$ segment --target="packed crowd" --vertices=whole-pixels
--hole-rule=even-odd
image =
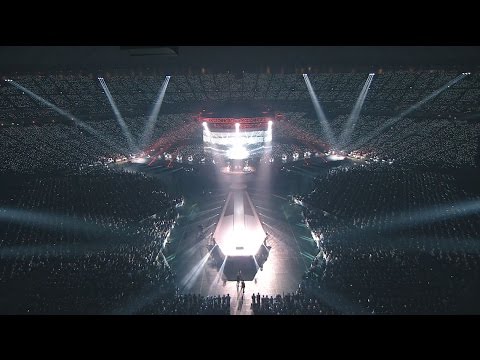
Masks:
[[[155,300],[153,304],[149,305],[137,312],[137,314],[160,315],[230,315],[230,304],[231,298],[229,294],[221,296],[202,296],[199,294],[181,294],[176,292]]]
[[[303,281],[299,288],[296,292],[284,294],[283,295],[277,294],[275,298],[271,295],[260,295],[260,293],[252,294],[251,306],[254,314],[257,315],[332,315],[339,314],[333,307],[329,306],[320,298],[307,291]]]
[[[4,176],[0,200],[2,221],[0,225],[0,287],[2,295],[0,307],[3,313],[106,313],[153,287],[169,292],[174,285],[174,275],[161,252],[177,217],[176,207],[183,199],[171,199],[158,181],[143,174],[132,174],[101,169],[87,174],[36,176]]]
[[[359,150],[366,153],[371,157],[377,156],[382,159],[391,159],[404,164],[427,167],[432,165],[450,168],[459,167],[475,166],[478,149],[478,141],[480,134],[480,122],[470,122],[455,115],[444,115],[426,114],[422,117],[407,117],[402,119],[370,139],[369,137],[392,117],[368,115],[357,118],[355,129],[349,142],[350,150]],[[347,121],[348,115],[341,115],[334,118],[333,129],[340,135]]]
[[[458,75],[455,71],[427,71],[411,72],[399,71],[375,75],[349,142],[350,146],[358,145],[360,151],[410,164],[428,165],[441,163],[444,167],[475,166],[480,126],[473,115],[480,110],[476,100],[480,91],[480,76],[476,74],[469,75],[372,139],[367,138],[385,122],[406,110]],[[113,118],[111,108],[95,75],[87,74],[17,75],[14,80],[60,107],[68,110],[118,145],[118,149],[113,149],[79,128],[50,122],[60,117],[57,113],[7,83],[0,85],[0,122],[3,128],[0,132],[4,168],[26,171],[39,165],[67,167],[77,163],[91,164],[100,157],[118,159],[131,153],[120,127]],[[294,138],[315,149],[325,147],[326,140],[309,100],[309,95],[302,77],[296,74],[245,74],[239,79],[230,74],[180,75],[171,77],[164,100],[167,112],[159,117],[152,139],[162,138],[165,146],[192,136],[193,127],[188,125],[196,115],[193,108],[188,112],[178,113],[181,104],[209,100],[269,99],[281,101],[281,116],[285,121],[274,125],[275,136],[280,143],[285,143],[284,139]],[[164,77],[159,73],[105,74],[104,77],[134,138],[138,140]],[[366,78],[365,74],[309,74],[310,81],[329,119],[334,135],[339,137]],[[29,123],[27,129],[16,124]],[[37,126],[46,122],[50,126]]]
[[[322,289],[335,289],[338,293],[369,313],[447,313],[478,311],[478,307],[472,299],[478,296],[478,290],[475,284],[480,275],[480,258],[476,249],[480,231],[480,220],[478,211],[472,211],[472,206],[479,201],[476,195],[466,192],[451,175],[416,171],[381,164],[374,166],[340,167],[317,179],[313,191],[305,197],[296,197],[297,202],[304,206],[303,212],[305,220],[319,246],[319,255],[308,274],[309,284]],[[359,312],[353,307],[348,307],[348,311]]]
[[[252,309],[258,314],[391,313],[452,313],[479,308],[474,301],[480,280],[477,244],[480,233],[480,216],[470,206],[479,198],[457,186],[453,174],[414,170],[412,166],[454,168],[478,166],[478,159],[480,74],[469,75],[374,137],[369,137],[390,119],[402,113],[458,75],[456,71],[389,71],[375,76],[349,142],[358,152],[368,154],[366,161],[357,165],[340,166],[317,178],[312,193],[295,198],[303,207],[304,218],[318,244],[318,254],[295,294],[252,297]],[[7,313],[101,313],[115,311],[153,288],[161,291],[160,301],[137,312],[169,314],[223,314],[229,312],[229,298],[177,294],[174,289],[174,274],[166,262],[162,251],[177,217],[176,206],[182,203],[182,198],[172,199],[157,181],[144,175],[113,171],[104,164],[128,159],[134,150],[130,149],[95,74],[14,75],[14,80],[85,122],[116,146],[109,145],[66,119],[61,120],[56,112],[6,82],[0,83],[0,175],[2,186],[0,190],[0,308]],[[325,149],[324,137],[303,79],[299,74],[244,74],[240,76],[229,74],[178,75],[171,78],[153,133],[149,155],[153,157],[171,155],[173,160],[211,163],[213,157],[205,152],[201,140],[201,126],[195,121],[193,107],[186,111],[183,105],[203,103],[208,100],[267,100],[281,108],[282,118],[273,126],[274,142],[270,155],[277,161],[290,161]],[[141,139],[145,124],[165,74],[148,73],[126,74],[102,74],[137,145]],[[335,136],[339,138],[367,75],[359,73],[309,74],[309,79],[328,117]],[[331,293],[329,298],[320,297],[319,293]]]
[[[103,77],[121,112],[130,116],[135,110],[148,111],[155,101],[166,74],[146,71],[122,73],[117,71],[101,71],[97,74],[68,73],[44,74],[10,74],[10,78],[62,108],[81,109],[80,115],[93,114],[107,114],[111,112],[110,106],[97,77]],[[200,101],[263,100],[293,103],[309,101],[310,97],[302,74],[270,74],[245,72],[238,76],[230,73],[174,75],[170,78],[164,101],[166,105]],[[457,70],[432,70],[428,71],[390,71],[374,75],[365,104],[365,111],[378,114],[405,109],[427,96],[461,73]],[[344,113],[350,112],[368,76],[366,73],[335,73],[309,73],[309,80],[318,97],[329,113],[333,110]],[[480,89],[480,76],[474,72],[451,87],[447,95],[439,96],[425,105],[422,111],[443,113],[448,112],[479,111],[477,100]],[[13,109],[21,108],[30,120],[39,114],[36,101],[29,98],[7,83],[2,83],[0,87],[1,93],[0,110],[8,116]],[[46,115],[53,113],[43,108]]]
[[[0,147],[2,154],[2,160],[0,164],[0,171],[10,171],[26,173],[47,172],[63,169],[69,169],[103,164],[127,158],[133,153],[128,147],[123,133],[116,120],[111,119],[100,122],[94,122],[88,123],[92,128],[109,140],[112,145],[105,143],[81,128],[64,124],[52,124],[37,126],[13,126],[0,129]],[[169,126],[178,126],[176,133],[177,138],[167,137],[170,141],[174,139],[185,139],[186,129],[193,129],[187,125],[192,122],[190,114],[177,114],[160,116],[153,131],[152,143],[163,136]],[[140,138],[144,128],[145,118],[124,118],[136,142]]]

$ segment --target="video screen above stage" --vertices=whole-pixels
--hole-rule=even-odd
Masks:
[[[263,152],[264,149],[271,147],[273,121],[267,117],[237,118],[206,118],[200,117],[203,127],[203,139],[205,150],[224,156],[229,159],[238,160],[246,159],[258,153]]]

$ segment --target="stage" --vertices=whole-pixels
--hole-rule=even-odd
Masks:
[[[254,206],[246,189],[242,189],[234,186],[228,194],[213,236],[214,243],[220,248],[222,254],[229,257],[242,256],[253,256],[257,254],[265,239],[266,235]]]

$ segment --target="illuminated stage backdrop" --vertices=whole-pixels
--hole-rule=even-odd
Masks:
[[[272,136],[272,119],[268,117],[232,118],[220,118],[204,117],[200,116],[199,119],[203,125],[203,138],[205,149],[224,155],[230,159],[245,159],[266,147],[271,146]]]

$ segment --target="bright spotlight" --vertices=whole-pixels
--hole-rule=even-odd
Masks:
[[[208,124],[205,122],[202,123],[204,130],[204,141],[212,141],[208,138],[207,140],[205,137],[210,137],[211,135],[211,133],[208,127]]]
[[[121,115],[120,111],[117,106],[109,89],[106,83],[102,77],[99,77],[98,79],[108,99],[117,120],[127,141],[130,151],[133,152],[139,151],[136,145],[132,135],[129,130],[128,126]]]
[[[349,116],[343,130],[341,134],[338,142],[340,146],[342,146],[349,143],[353,130],[358,119],[369,89],[371,83],[372,83],[374,73],[370,73],[365,83]]]
[[[145,125],[144,130],[142,134],[140,143],[141,147],[147,146],[150,142],[151,137],[154,129],[166,91],[170,78],[170,76],[166,76],[163,82],[159,91],[157,99],[150,115]]]
[[[88,132],[92,135],[98,138],[108,145],[113,149],[118,152],[123,152],[124,150],[120,148],[114,143],[87,124],[75,117],[73,115],[51,103],[45,99],[19,84],[12,80],[10,80],[11,85],[22,91],[23,94],[27,93],[28,95],[37,100],[43,104],[47,106],[61,115],[73,120],[76,124],[84,130]]]
[[[234,145],[228,150],[227,151],[227,156],[229,159],[233,159],[238,160],[246,159],[249,157],[249,153],[247,149],[242,145]]]
[[[273,123],[273,121],[271,120],[269,120],[268,123],[269,126],[271,127]]]
[[[374,76],[376,74],[374,73],[369,73],[370,76]]]
[[[236,132],[238,133],[239,132],[240,124],[239,123],[235,123]]]
[[[340,161],[345,159],[345,157],[340,155],[332,154],[334,155],[331,155],[327,157],[329,160],[336,161]]]
[[[323,133],[326,137],[327,142],[331,145],[337,144],[337,142],[328,121],[324,112],[320,104],[317,96],[309,79],[307,74],[304,74],[304,80],[306,84],[309,93],[318,119],[322,128]]]
[[[392,118],[384,123],[379,127],[376,128],[373,132],[366,136],[359,139],[356,143],[352,145],[347,147],[346,150],[356,149],[370,141],[387,129],[391,127],[400,120],[419,108],[429,101],[437,96],[448,88],[464,78],[467,75],[462,74],[449,81],[448,83],[439,88],[429,95],[415,104],[411,106],[400,114]]]

